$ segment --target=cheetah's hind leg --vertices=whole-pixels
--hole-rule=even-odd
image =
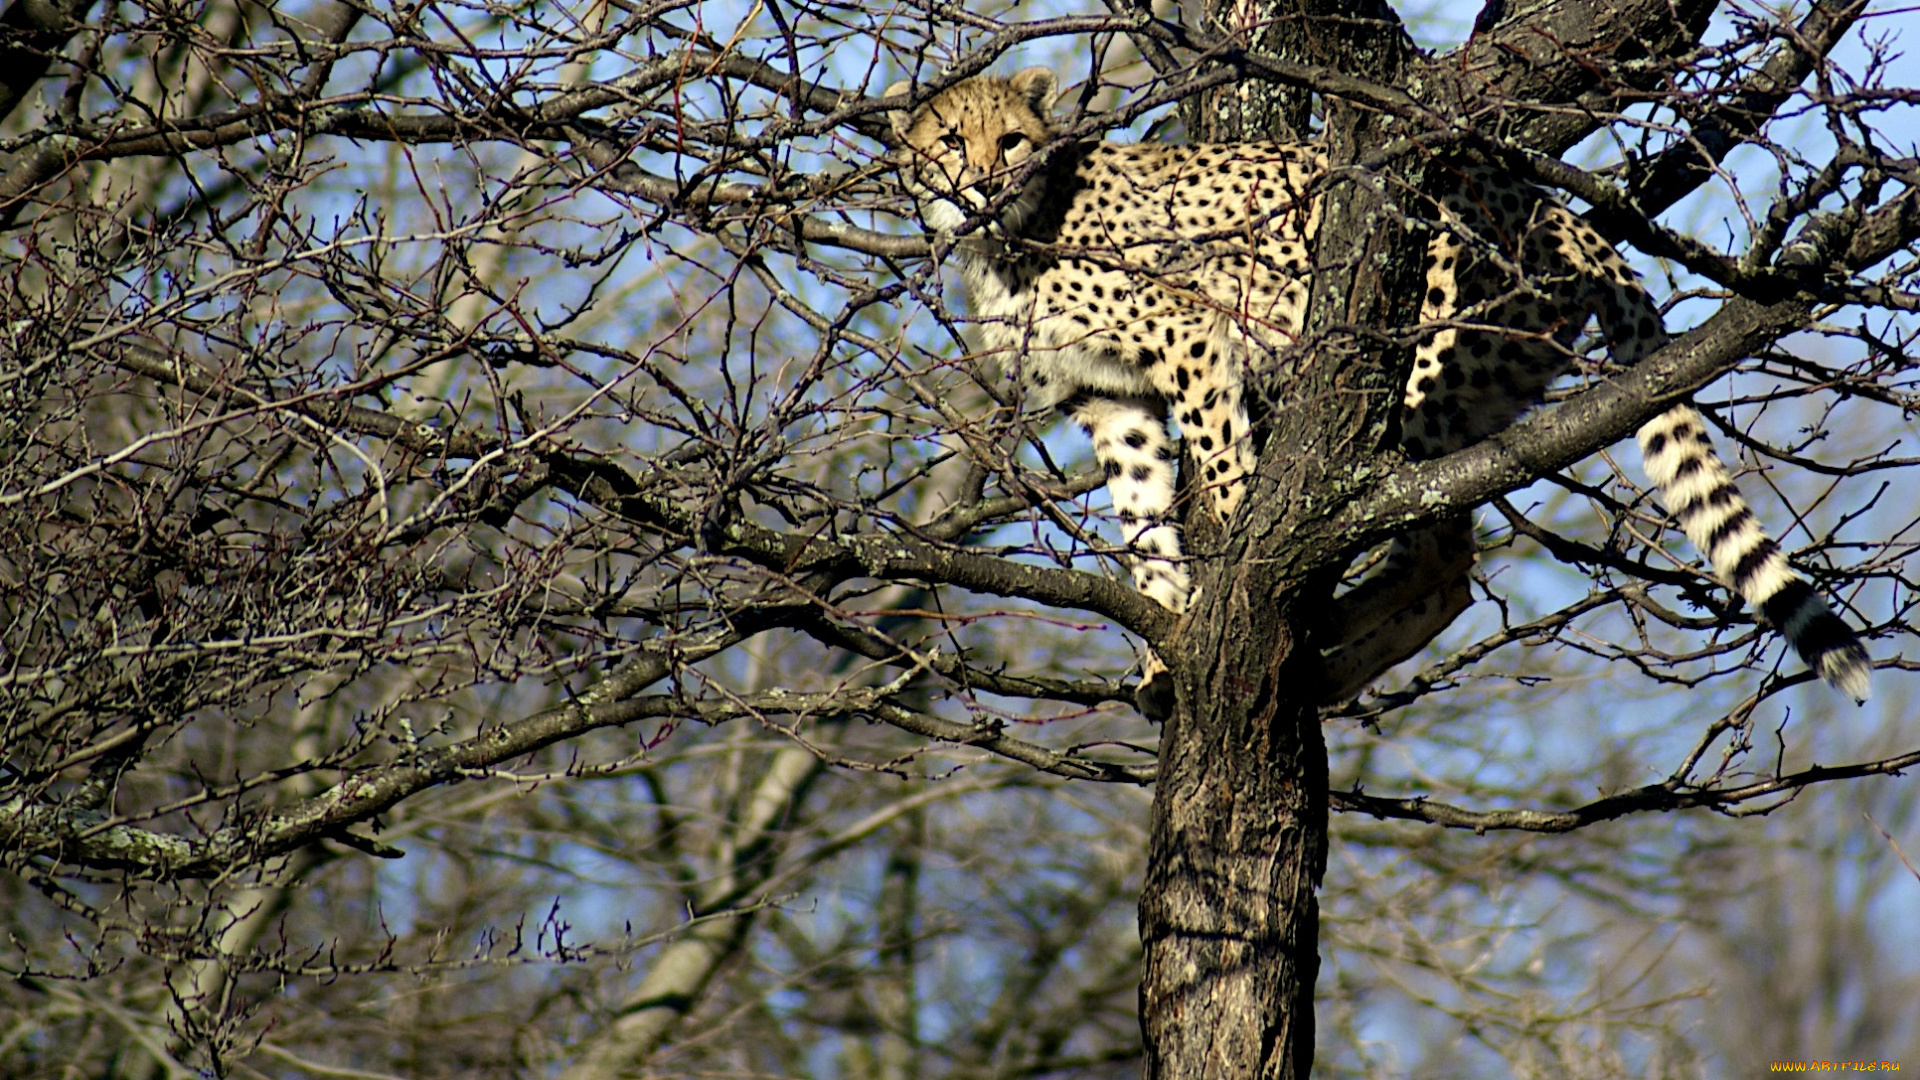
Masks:
[[[1134,694],[1135,707],[1148,719],[1156,724],[1165,722],[1172,714],[1175,704],[1175,690],[1171,671],[1154,650],[1148,649],[1142,665],[1142,679]]]
[[[1469,575],[1477,554],[1470,518],[1463,514],[1441,520],[1396,538],[1383,564],[1357,587],[1338,598],[1328,638],[1333,644],[1323,655],[1326,701],[1338,701],[1352,697],[1392,667],[1416,653],[1457,618],[1472,603]]]

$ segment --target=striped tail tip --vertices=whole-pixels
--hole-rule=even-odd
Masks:
[[[1870,695],[1870,659],[1854,631],[1835,614],[1806,581],[1796,578],[1765,602],[1762,609],[1767,618],[1778,628],[1813,671],[1829,684],[1852,697],[1858,703],[1864,703]]]
[[[1857,640],[1849,640],[1842,646],[1821,655],[1812,662],[1815,670],[1826,682],[1852,697],[1859,704],[1864,704],[1870,695],[1870,660],[1865,650]]]

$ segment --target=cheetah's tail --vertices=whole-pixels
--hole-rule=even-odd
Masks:
[[[1712,448],[1704,420],[1691,406],[1679,406],[1649,422],[1638,432],[1646,470],[1693,545],[1706,554],[1716,574],[1785,635],[1798,654],[1827,682],[1862,703],[1869,697],[1869,657],[1856,635],[1833,611],[1809,583],[1789,566],[1777,543],[1764,532]]]

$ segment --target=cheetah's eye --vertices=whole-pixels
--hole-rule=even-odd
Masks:
[[[1004,154],[1009,153],[1028,143],[1028,137],[1022,132],[1009,132],[1001,137],[999,141],[1000,150]]]
[[[958,153],[964,149],[964,139],[956,132],[947,132],[941,136],[941,143],[947,150]]]

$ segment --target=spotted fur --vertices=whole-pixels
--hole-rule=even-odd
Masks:
[[[906,184],[931,230],[960,236],[961,267],[984,349],[1018,380],[1030,406],[1062,408],[1089,431],[1125,534],[1137,588],[1177,612],[1191,590],[1174,521],[1175,468],[1166,414],[1177,420],[1216,514],[1230,521],[1253,468],[1242,373],[1268,368],[1293,342],[1304,315],[1325,161],[1318,146],[1269,143],[1191,146],[1093,143],[1053,146],[1053,73],[1036,67],[1007,78],[977,76],[893,116]],[[1657,309],[1618,254],[1587,224],[1541,192],[1488,169],[1462,167],[1437,205],[1438,227],[1428,249],[1422,340],[1405,394],[1402,448],[1412,458],[1437,458],[1505,428],[1569,368],[1575,336],[1596,316],[1617,362],[1632,365],[1668,341]],[[1773,622],[1821,677],[1858,699],[1866,698],[1868,659],[1857,639],[1762,531],[1715,455],[1698,412],[1682,405],[1648,423],[1639,434],[1647,470],[1691,541],[1707,555],[1717,576]],[[1342,600],[1326,658],[1329,697],[1346,697],[1419,648],[1468,606],[1474,539],[1465,517],[1451,517],[1400,536],[1380,569]],[[1038,168],[1021,167],[1045,147],[1051,152]],[[1149,681],[1163,669],[1150,657]]]

